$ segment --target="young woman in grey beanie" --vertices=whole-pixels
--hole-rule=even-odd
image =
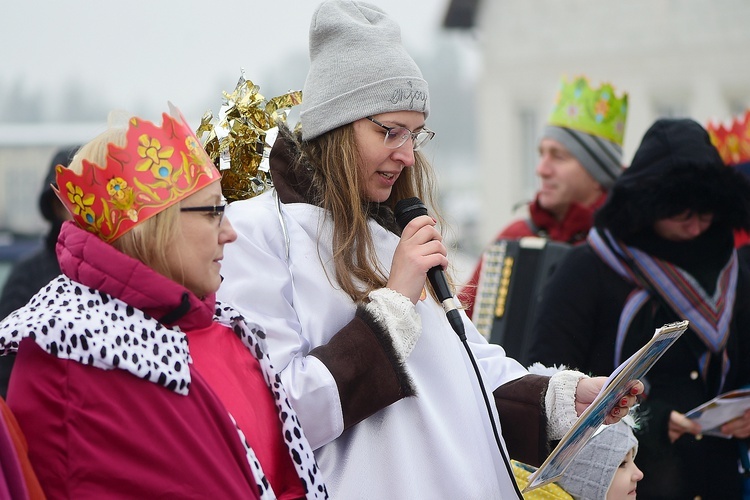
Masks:
[[[489,345],[462,312],[458,318],[468,340],[463,347],[439,302],[425,290],[427,270],[448,265],[447,252],[433,217],[419,215],[401,229],[394,218],[395,203],[410,196],[432,201],[433,182],[431,167],[418,150],[435,135],[424,124],[430,112],[429,89],[419,69],[402,45],[399,26],[377,6],[345,0],[328,0],[317,8],[310,27],[310,69],[303,91],[300,133],[282,130],[270,154],[270,170],[275,189],[250,199],[233,203],[226,213],[239,235],[235,248],[227,248],[224,257],[224,280],[218,295],[251,318],[268,322],[267,346],[318,460],[332,498],[509,498],[518,495],[505,454],[536,464],[545,459],[549,439],[558,439],[596,394],[604,381],[568,371],[550,377],[532,376],[497,345]],[[633,390],[607,419],[613,423],[632,406],[643,385],[635,381]],[[476,362],[483,377],[480,383],[471,364]],[[491,395],[485,404],[481,390]],[[500,422],[507,432],[500,437]]]

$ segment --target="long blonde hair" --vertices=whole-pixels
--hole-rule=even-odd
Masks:
[[[363,194],[365,182],[361,167],[362,160],[357,148],[353,124],[347,124],[301,144],[302,161],[312,166],[312,190],[318,198],[313,202],[326,210],[326,216],[331,218],[333,228],[332,243],[335,278],[340,287],[357,303],[363,302],[370,291],[387,286],[387,270],[382,269],[378,261],[373,240],[368,225],[368,201]],[[433,203],[435,183],[432,168],[423,155],[417,150],[414,166],[403,169],[392,189],[391,195],[383,204],[393,209],[398,200],[418,196],[430,207],[431,215],[439,221],[443,220]]]

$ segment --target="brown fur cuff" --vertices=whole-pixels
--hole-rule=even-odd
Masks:
[[[355,318],[332,338],[328,344],[313,349],[310,354],[321,360],[329,370],[336,381],[341,401],[345,430],[389,405],[399,400],[416,394],[413,384],[405,368],[399,361],[389,336],[380,328],[363,308],[359,307]]]
[[[502,428],[502,433],[511,458],[538,467],[546,458],[550,451],[546,430],[546,417],[543,403],[548,384],[549,377],[537,375],[528,375],[507,383],[499,387],[493,392]]]

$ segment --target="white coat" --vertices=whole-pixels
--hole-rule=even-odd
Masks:
[[[418,395],[398,400],[345,431],[337,382],[322,362],[308,352],[326,343],[355,316],[356,304],[335,284],[331,253],[331,225],[320,208],[304,203],[279,204],[288,236],[288,246],[272,191],[251,199],[230,204],[226,214],[239,235],[236,243],[226,246],[222,272],[224,279],[217,296],[242,312],[248,319],[265,326],[269,353],[314,450],[332,499],[414,499],[418,498],[473,499],[515,498],[516,494],[492,434],[489,418],[500,428],[494,403],[489,417],[468,354],[446,320],[442,307],[429,296],[416,305],[424,330],[405,364]],[[499,345],[488,344],[462,312],[469,344],[478,363],[491,402],[493,389],[528,373],[518,362],[507,357]],[[392,257],[400,238],[371,220],[370,225],[382,269],[390,270]]]

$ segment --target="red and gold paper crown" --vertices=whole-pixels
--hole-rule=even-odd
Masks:
[[[109,143],[105,166],[95,164],[83,159],[81,175],[61,165],[56,166],[57,195],[80,227],[94,233],[106,242],[112,242],[135,226],[206,186],[221,179],[220,174],[180,113],[170,105],[170,111],[179,119],[164,113],[162,126],[158,127],[151,122],[134,117],[129,120],[125,146],[121,148]]]
[[[558,126],[576,130],[610,140],[622,147],[628,109],[628,93],[623,93],[622,97],[618,98],[612,85],[607,82],[596,89],[591,88],[586,77],[580,76],[569,82],[565,77],[561,80],[554,108],[548,121],[550,125]]]
[[[706,127],[712,142],[718,150],[721,157],[726,165],[735,165],[747,162],[750,162],[750,109],[748,109],[743,117],[735,118],[730,125],[726,127],[721,124],[708,123]]]

